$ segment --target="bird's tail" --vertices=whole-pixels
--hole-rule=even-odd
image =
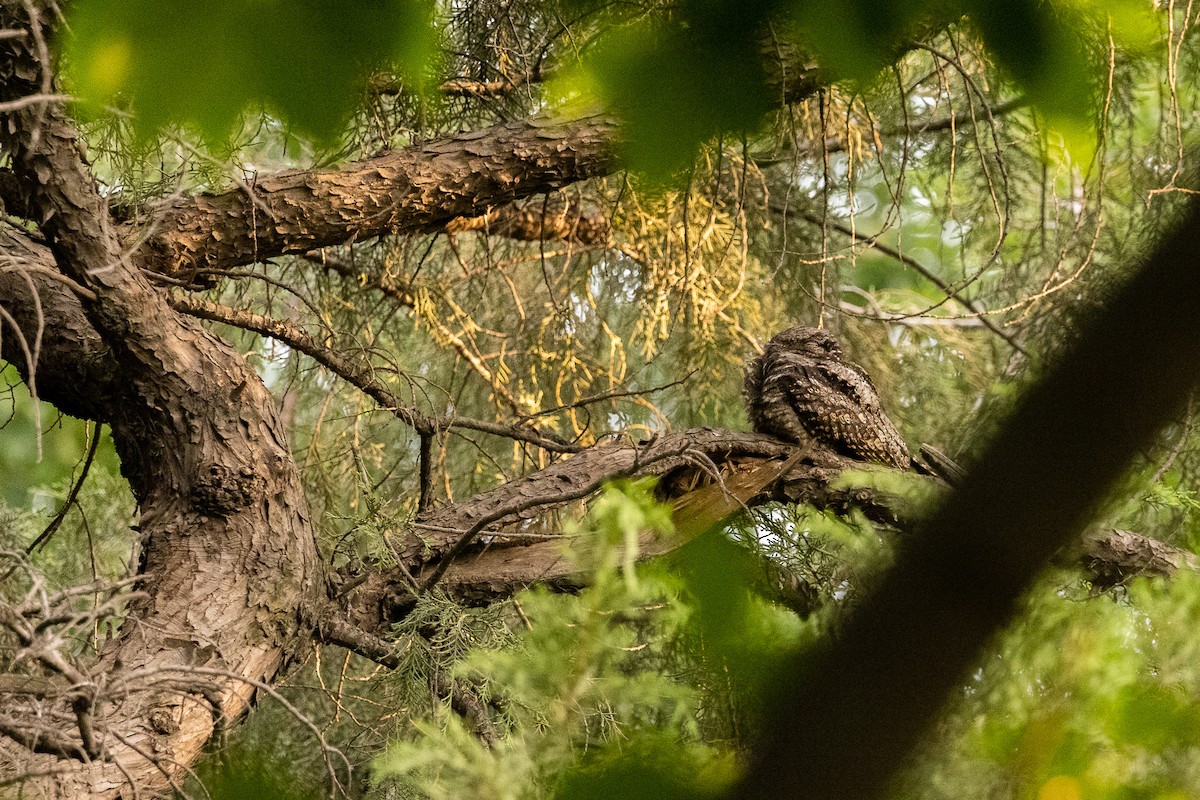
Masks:
[[[929,444],[921,444],[919,450],[919,457],[913,459],[913,466],[920,473],[940,478],[952,487],[960,485],[965,477],[965,470],[941,450]]]

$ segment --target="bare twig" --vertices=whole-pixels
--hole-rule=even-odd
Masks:
[[[79,493],[88,475],[99,445],[100,437],[100,427],[98,424],[95,429],[79,476],[71,488],[61,507],[49,524],[26,548],[26,553],[31,553],[40,546],[44,546],[62,524],[69,510],[76,502]]]
[[[918,261],[879,241],[877,236],[867,236],[835,220],[822,218],[809,212],[800,212],[800,216],[814,225],[824,225],[860,243],[867,245],[913,269],[940,289],[949,297],[960,303],[974,314],[980,321],[982,325],[1005,341],[1016,351],[1024,355],[1028,355],[1017,341],[988,318],[989,311],[981,308],[972,300],[964,296],[953,286]],[[784,215],[789,212],[772,206],[772,210]]]
[[[372,398],[383,408],[414,428],[419,433],[431,433],[452,428],[462,428],[525,442],[553,452],[570,453],[582,450],[582,446],[563,441],[532,428],[453,415],[432,417],[403,402],[375,377],[373,367],[363,360],[353,359],[334,352],[318,343],[315,339],[292,323],[190,297],[172,298],[172,305],[177,310],[195,317],[231,325],[275,339],[310,357]]]
[[[69,95],[52,93],[48,94],[39,93],[25,96],[15,100],[4,102],[0,102],[0,113],[6,113],[23,109],[33,105],[44,104],[55,102],[66,102],[74,99]]]

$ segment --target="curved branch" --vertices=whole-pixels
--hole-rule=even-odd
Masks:
[[[78,336],[84,355],[64,360],[72,369],[92,354],[104,360],[87,371],[118,364],[112,375],[60,389],[68,398],[78,392],[78,405],[109,422],[123,468],[139,503],[143,558],[139,566],[140,592],[123,611],[124,623],[92,667],[113,677],[112,664],[124,664],[123,679],[135,674],[148,679],[119,686],[82,671],[75,696],[59,698],[50,708],[35,708],[32,700],[0,699],[8,713],[56,719],[58,730],[89,756],[24,791],[41,796],[106,798],[151,793],[175,784],[226,715],[232,719],[248,708],[258,681],[273,678],[286,663],[287,650],[309,636],[299,621],[325,585],[299,476],[268,390],[238,352],[196,321],[172,311],[165,295],[129,262],[78,142],[80,137],[60,105],[50,104],[0,112],[0,137],[53,255],[53,273],[69,280],[48,292],[54,312],[80,325],[62,335]],[[51,83],[48,49],[35,2],[0,1],[0,27],[24,31],[26,36],[0,39],[0,103],[40,93]],[[215,689],[158,685],[151,677],[167,669],[206,663],[229,673]],[[30,772],[46,775],[46,755],[9,752]],[[72,346],[65,338],[48,348],[52,352]],[[22,242],[5,228],[4,238]],[[11,285],[0,286],[9,300]]]
[[[35,375],[39,396],[52,402],[63,411],[76,417],[106,421],[112,419],[113,399],[127,378],[111,350],[88,319],[75,289],[83,290],[59,272],[49,248],[30,234],[0,221],[0,320],[0,357],[16,365],[25,379]],[[20,341],[34,341],[41,330],[39,353],[35,363],[28,363]]]
[[[829,451],[809,449],[797,456],[795,446],[760,434],[714,429],[693,429],[641,443],[625,440],[598,445],[546,468],[459,503],[419,514],[407,539],[392,546],[399,565],[390,571],[368,571],[347,585],[345,602],[354,625],[380,634],[413,606],[415,585],[434,585],[463,600],[494,601],[536,581],[569,587],[578,581],[557,540],[529,541],[543,522],[554,519],[556,510],[589,496],[610,478],[639,475],[661,475],[660,492],[665,499],[696,493],[697,480],[718,479],[701,503],[695,497],[684,512],[677,511],[677,527],[705,527],[742,508],[771,498],[841,507],[864,502],[859,492],[830,488],[830,481],[854,462]],[[657,543],[645,541],[640,553],[664,552]],[[477,539],[486,544],[468,548]]]

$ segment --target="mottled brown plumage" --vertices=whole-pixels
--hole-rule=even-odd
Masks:
[[[794,326],[773,337],[767,344],[763,354],[747,363],[743,393],[753,430],[798,443],[812,440],[837,452],[863,460],[906,469],[914,466],[907,446],[881,407],[878,395],[869,377],[862,368],[843,359],[841,348],[828,331],[802,326]]]

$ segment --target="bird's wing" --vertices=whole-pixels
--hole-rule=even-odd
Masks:
[[[795,411],[805,428],[814,438],[836,450],[858,458],[904,468],[910,467],[911,459],[907,446],[883,410],[877,393],[868,375],[856,365],[836,360],[818,360],[801,357],[787,358],[792,378],[781,383],[787,394],[788,403]]]

